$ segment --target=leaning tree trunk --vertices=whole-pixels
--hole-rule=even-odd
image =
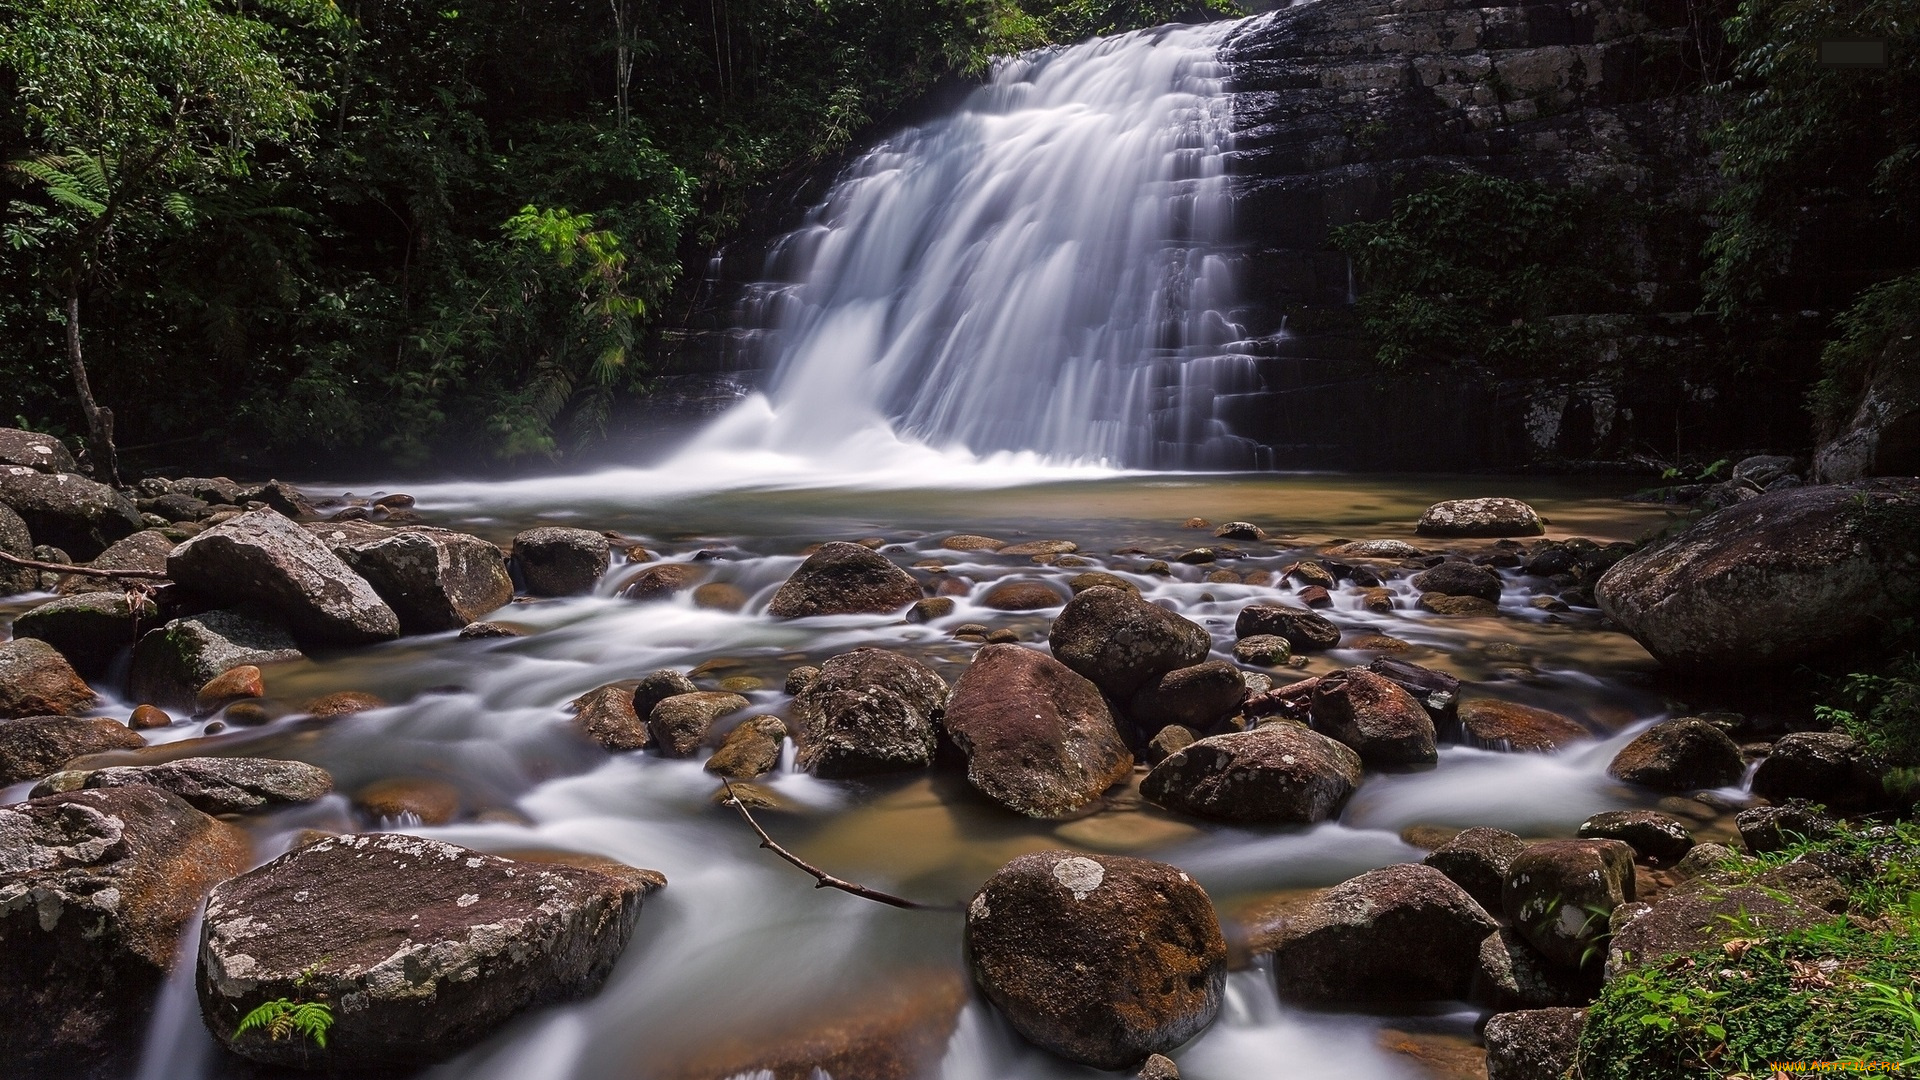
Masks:
[[[68,358],[78,398],[89,426],[89,446],[98,478],[116,487],[120,485],[113,435],[113,415],[110,409],[98,405],[93,395],[82,355],[79,316],[79,289],[75,287],[69,290],[66,300],[66,321]]]

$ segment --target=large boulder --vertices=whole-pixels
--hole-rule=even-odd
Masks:
[[[1627,843],[1639,857],[1661,865],[1667,865],[1679,861],[1696,843],[1685,822],[1672,815],[1650,810],[1605,811],[1590,817],[1577,829],[1577,836],[1584,839],[1610,839]]]
[[[1472,983],[1482,943],[1499,925],[1474,899],[1437,869],[1419,864],[1399,864],[1368,872],[1319,893],[1299,912],[1280,921],[1270,937],[1277,990],[1283,999],[1312,1004],[1464,998]]]
[[[0,503],[0,552],[24,559],[34,558],[34,542],[24,520],[4,503]],[[0,561],[0,596],[8,596],[37,590],[40,586],[40,571]]]
[[[1410,768],[1437,763],[1436,728],[1428,712],[1412,695],[1392,681],[1363,667],[1332,673],[1317,680],[1310,707],[1311,727],[1353,749],[1366,765],[1377,768]]]
[[[1531,1009],[1579,1004],[1592,998],[1594,980],[1591,972],[1569,971],[1548,961],[1517,930],[1504,926],[1482,941],[1468,998],[1475,1003],[1495,1010]]]
[[[944,718],[945,729],[968,758],[968,780],[984,794],[1015,811],[1035,817],[1053,817],[1073,812],[1097,800],[1105,790],[1129,776],[1134,761],[1097,686],[1047,655],[1014,644],[992,644],[980,649],[956,684]]]
[[[1840,651],[1877,632],[1877,626],[1920,608],[1920,478],[1888,478],[1774,491],[1710,514],[1674,539],[1624,558],[1601,577],[1595,591],[1601,609],[1667,666],[1720,672],[1778,667]]]
[[[1662,791],[1678,792],[1736,784],[1746,769],[1738,747],[1724,731],[1706,720],[1682,717],[1656,723],[1618,751],[1607,772],[1618,779]]]
[[[147,744],[145,738],[121,723],[104,717],[33,716],[0,720],[0,788],[36,779],[56,771],[73,759],[110,750],[138,748]]]
[[[788,734],[785,722],[777,716],[760,715],[747,718],[728,732],[722,744],[704,765],[706,771],[731,779],[747,780],[771,772],[778,767],[783,746]]]
[[[12,428],[0,428],[0,465],[23,466],[47,473],[73,473],[77,466],[75,460],[64,444],[55,436]]]
[[[1570,970],[1598,964],[1613,910],[1635,898],[1633,848],[1618,840],[1556,840],[1532,844],[1511,861],[1502,889],[1503,912],[1519,933],[1547,959]]]
[[[1227,949],[1209,897],[1200,886],[1174,867],[1135,858],[1048,851],[1019,856],[986,881],[967,908],[966,933],[970,966],[983,993],[1027,1039],[1059,1055],[1096,1068],[1115,1069],[1136,1065],[1150,1054],[1176,1048],[1209,1026],[1222,1004]]]
[[[1084,590],[1067,603],[1049,631],[1049,645],[1054,658],[1095,684],[1112,699],[1123,702],[1164,673],[1201,663],[1211,649],[1211,638],[1205,629],[1169,610],[1148,602],[1135,593],[1105,585]]]
[[[794,698],[790,717],[797,745],[796,763],[802,769],[824,778],[843,778],[925,767],[932,762],[937,746],[936,727],[946,708],[949,688],[936,672],[917,660],[875,648],[861,648],[831,658],[821,666],[820,674]]]
[[[203,1017],[213,1036],[242,1057],[272,1065],[349,1071],[422,1065],[444,1059],[497,1031],[512,1016],[535,1005],[578,997],[598,989],[629,939],[643,889],[633,878],[563,864],[518,862],[415,836],[389,834],[323,838],[218,886],[209,898],[202,930],[197,981]],[[298,1037],[273,1039],[259,1029],[235,1035],[240,1019],[257,1006],[280,998],[331,1003],[334,1019],[324,1052]]]
[[[589,593],[611,564],[611,551],[606,538],[590,530],[553,526],[545,526],[523,531],[515,536],[512,545],[512,557],[529,595],[553,597]]]
[[[145,631],[156,621],[160,610],[150,597],[120,591],[87,593],[54,599],[21,614],[13,624],[14,637],[38,639],[54,647],[80,674],[94,678],[105,674],[118,654],[131,649]]]
[[[1416,526],[1417,535],[1444,538],[1491,538],[1540,535],[1546,531],[1543,521],[1533,508],[1520,500],[1497,497],[1443,501],[1432,505],[1423,513]]]
[[[774,595],[767,610],[779,619],[849,614],[889,614],[913,604],[925,594],[917,580],[883,556],[858,544],[830,541],[811,554]]]
[[[142,786],[153,787],[168,791],[206,814],[246,813],[311,802],[333,791],[332,775],[325,770],[303,762],[261,758],[188,757],[149,766],[120,766],[103,768],[86,772],[83,786],[89,790]]]
[[[1812,459],[1812,478],[1821,483],[1849,481],[1872,476],[1912,476],[1920,473],[1920,336],[1914,333],[1920,318],[1910,301],[1904,306],[1903,325],[1890,327],[1878,356],[1866,365],[1865,377],[1856,382],[1849,402],[1837,409],[1825,409],[1819,418],[1818,443]],[[1913,296],[1909,275],[1906,295]]]
[[[747,708],[749,703],[745,697],[732,693],[712,691],[697,691],[666,698],[655,704],[648,716],[648,730],[651,744],[664,756],[678,758],[690,757],[701,746],[717,720]]]
[[[1162,760],[1140,783],[1141,796],[1163,807],[1199,816],[1241,822],[1310,824],[1333,816],[1362,780],[1361,758],[1345,745],[1304,727],[1278,722],[1248,732],[1226,734],[1196,741]]]
[[[1606,972],[1609,978],[1629,969],[1660,963],[1670,957],[1714,948],[1733,938],[1780,935],[1830,922],[1846,906],[1847,888],[1821,868],[1806,862],[1792,862],[1762,873],[1750,882],[1731,882],[1724,873],[1712,872],[1684,881],[1651,905],[1633,904],[1622,907],[1611,921],[1612,935],[1607,944]]]
[[[246,514],[201,532],[178,546],[168,560],[168,574],[180,585],[223,604],[256,604],[275,613],[298,640],[321,645],[351,645],[394,638],[400,631],[398,618],[367,581],[356,574],[320,540],[277,511],[264,510]]]
[[[144,524],[134,504],[109,487],[73,473],[48,473],[26,466],[0,465],[0,502],[8,506],[25,522],[36,544],[58,547],[77,560],[93,559],[115,541],[140,530]]]
[[[1338,626],[1323,616],[1309,610],[1272,603],[1253,603],[1242,609],[1236,618],[1235,637],[1243,639],[1256,636],[1277,636],[1285,639],[1295,652],[1318,651],[1333,648],[1339,644],[1341,633]]]
[[[95,693],[80,677],[64,656],[50,644],[37,638],[26,637],[0,643],[0,719],[52,715],[78,715],[87,711],[96,699]]]
[[[138,700],[169,709],[193,709],[199,689],[224,672],[245,665],[258,666],[304,658],[293,637],[278,625],[244,611],[218,610],[172,621],[144,635],[135,647],[130,677],[131,694]]]
[[[211,886],[245,868],[249,844],[243,831],[212,818],[156,787],[68,792],[0,808],[0,1057],[11,1080],[113,1080],[133,1074],[150,1014],[177,954],[178,938]]]
[[[1577,1063],[1579,1039],[1585,1022],[1585,1010],[1571,1006],[1498,1013],[1487,1021],[1483,1034],[1486,1051],[1487,1080],[1562,1080]]]
[[[1213,729],[1234,715],[1247,696],[1247,683],[1240,669],[1227,661],[1207,661],[1163,674],[1137,692],[1127,706],[1127,714],[1141,732],[1155,732],[1168,725],[1176,724],[1199,731]]]
[[[1873,754],[1851,736],[1837,732],[1798,732],[1780,737],[1756,770],[1751,781],[1752,792],[1778,804],[1795,798],[1822,804],[1841,812],[1875,809],[1886,803],[1881,777],[1883,767]]]
[[[89,567],[101,570],[129,571],[134,570],[165,574],[168,557],[177,545],[176,540],[159,529],[145,529],[117,540],[86,563]],[[55,590],[61,596],[101,592],[125,592],[124,580],[84,574],[71,574],[63,577]]]
[[[1550,753],[1592,736],[1590,731],[1579,722],[1555,712],[1494,698],[1468,698],[1457,705],[1456,713],[1463,743],[1485,749],[1509,752],[1529,752]]]
[[[590,691],[570,703],[574,727],[581,734],[610,751],[619,752],[638,750],[649,744],[650,736],[646,723],[635,708],[635,695],[632,687],[622,684],[610,684]]]
[[[391,607],[405,633],[429,633],[458,630],[512,601],[513,587],[504,555],[495,544],[472,535],[436,528],[410,527],[396,530],[358,523],[352,531],[339,525],[317,525],[308,527],[325,543]]]
[[[1489,911],[1501,911],[1503,882],[1513,860],[1526,849],[1527,843],[1514,833],[1490,827],[1473,827],[1460,832],[1428,854],[1423,861],[1446,875]]]

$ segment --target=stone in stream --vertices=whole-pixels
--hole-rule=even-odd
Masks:
[[[1399,864],[1372,871],[1320,892],[1296,916],[1281,921],[1270,935],[1274,976],[1280,997],[1289,1001],[1316,1004],[1465,998],[1472,983],[1482,942],[1499,927],[1496,921],[1463,890],[1437,869],[1419,864]]]
[[[1172,1059],[1160,1054],[1153,1054],[1148,1057],[1136,1075],[1135,1080],[1180,1080],[1180,1074],[1177,1064]]]
[[[1822,804],[1842,813],[1878,809],[1887,802],[1881,778],[1884,765],[1870,751],[1851,736],[1838,732],[1795,732],[1777,739],[1752,776],[1751,791],[1777,804],[1798,798]]]
[[[196,692],[194,714],[198,716],[210,715],[235,702],[247,699],[264,697],[265,693],[261,670],[255,665],[241,665],[228,670],[210,680]]]
[[[1308,610],[1271,603],[1254,603],[1240,610],[1236,620],[1235,636],[1242,639],[1260,635],[1271,635],[1285,638],[1295,652],[1319,651],[1339,645],[1340,633],[1339,627],[1323,616]]]
[[[51,600],[17,616],[12,628],[14,637],[39,639],[55,647],[80,674],[94,678],[106,673],[115,658],[124,650],[130,650],[142,633],[158,621],[159,609],[151,598],[122,591],[85,593]]]
[[[1714,673],[1783,666],[1843,651],[1877,633],[1876,627],[1920,608],[1920,478],[1885,478],[1843,484],[1799,487],[1771,492],[1707,515],[1671,541],[1642,549],[1617,563],[1599,579],[1595,592],[1600,608],[1666,666]]]
[[[133,698],[169,709],[192,710],[200,688],[224,672],[243,665],[258,666],[303,658],[303,654],[285,628],[249,613],[235,610],[218,610],[172,621],[144,635],[134,649],[130,680]]]
[[[62,654],[45,641],[30,637],[0,642],[0,719],[54,715],[76,715],[86,712],[96,699],[95,693],[80,677]]]
[[[989,878],[969,904],[966,927],[969,964],[982,992],[1026,1039],[1069,1060],[1109,1070],[1135,1066],[1150,1054],[1175,1049],[1211,1024],[1222,1003],[1227,950],[1211,901],[1199,885],[1174,867],[1134,858],[1046,850],[1018,857]]]
[[[747,718],[730,731],[720,746],[704,765],[705,770],[730,779],[751,779],[773,771],[778,767],[783,743],[788,734],[785,722],[777,716],[761,715]]]
[[[741,587],[731,582],[709,582],[693,588],[691,596],[695,608],[735,613],[742,611],[751,599]]]
[[[947,537],[941,542],[941,547],[954,551],[979,551],[994,552],[1006,546],[1006,542],[983,536],[968,534],[960,534]]]
[[[338,691],[317,698],[307,703],[305,711],[309,717],[320,719],[333,719],[386,707],[388,703],[376,695],[358,691]]]
[[[1292,657],[1292,647],[1286,638],[1278,635],[1262,634],[1242,638],[1235,643],[1233,650],[1234,657],[1244,663],[1266,666],[1278,666],[1287,663]]]
[[[1215,728],[1236,713],[1247,696],[1246,682],[1240,670],[1227,661],[1208,661],[1165,673],[1140,689],[1127,705],[1127,714],[1142,733],[1157,731],[1168,724],[1177,724],[1199,731]]]
[[[1482,940],[1477,959],[1477,964],[1467,996],[1470,1001],[1494,1010],[1528,1009],[1579,1004],[1592,998],[1594,991],[1592,972],[1567,971],[1551,963],[1526,941],[1523,935],[1509,927],[1502,927]]]
[[[706,567],[690,562],[675,562],[650,566],[633,577],[621,588],[620,596],[637,601],[654,601],[667,600],[698,585],[710,573]]]
[[[1459,703],[1457,711],[1463,742],[1484,749],[1501,751],[1551,753],[1577,741],[1591,738],[1591,733],[1583,724],[1557,713],[1495,698],[1472,698]]]
[[[1561,1080],[1576,1067],[1579,1042],[1586,1015],[1584,1008],[1557,1007],[1498,1013],[1487,1020],[1483,1035],[1486,1051],[1486,1080]]]
[[[1049,656],[1018,645],[990,644],[978,651],[954,688],[944,719],[945,729],[967,758],[969,783],[989,797],[1018,813],[1041,818],[1061,816],[1088,805],[1130,774],[1134,762],[1097,686]]]
[[[704,742],[715,722],[721,718],[748,708],[749,700],[738,694],[713,691],[697,691],[664,698],[653,706],[648,715],[647,729],[651,744],[667,757],[680,758],[692,756]]]
[[[610,684],[595,689],[571,702],[574,726],[581,734],[610,751],[619,752],[639,750],[649,743],[648,726],[635,709],[635,694],[631,687],[621,684]]]
[[[1167,757],[1140,782],[1142,797],[1170,810],[1229,821],[1308,824],[1332,817],[1363,778],[1360,757],[1347,747],[1308,728],[1277,722],[1246,732],[1219,735],[1200,740]]]
[[[1388,679],[1408,692],[1424,707],[1435,722],[1436,730],[1450,734],[1457,732],[1460,681],[1456,676],[1391,657],[1381,657],[1369,662],[1367,669]]]
[[[1346,559],[1402,560],[1420,557],[1424,552],[1420,549],[1403,541],[1390,539],[1377,539],[1344,543],[1326,550],[1324,554],[1333,558]]]
[[[1023,556],[1027,557],[1069,554],[1078,551],[1078,546],[1074,542],[1063,540],[1038,540],[1011,544],[998,549],[997,554],[1009,556]]]
[[[1416,526],[1417,535],[1444,538],[1491,538],[1540,535],[1545,532],[1544,522],[1532,507],[1521,501],[1508,498],[1479,498],[1445,501],[1434,504],[1423,513]]]
[[[642,677],[632,690],[632,702],[635,713],[643,720],[650,715],[654,706],[670,697],[698,692],[699,688],[686,674],[670,669],[658,669]]]
[[[1005,581],[991,587],[981,601],[982,605],[995,610],[1014,612],[1042,610],[1063,605],[1067,601],[1054,588],[1044,582],[1034,581]]]
[[[1431,765],[1438,761],[1435,726],[1429,714],[1414,697],[1395,683],[1363,667],[1335,672],[1319,679],[1310,702],[1311,728],[1352,748],[1366,765],[1377,768],[1404,768]]]
[[[110,750],[133,749],[146,745],[146,739],[126,726],[106,717],[32,716],[0,720],[0,788],[42,777],[61,769],[65,764],[77,758]]]
[[[1242,521],[1233,521],[1219,526],[1213,532],[1214,538],[1250,541],[1263,541],[1267,539],[1267,533],[1257,525]]]
[[[0,1059],[10,1080],[102,1080],[133,1075],[151,1013],[177,954],[179,937],[210,887],[245,868],[249,855],[246,834],[197,810],[156,787],[68,792],[0,808]]]
[[[944,596],[922,598],[914,603],[907,613],[906,618],[909,623],[924,624],[953,614],[957,603],[952,597]]]
[[[1514,833],[1490,827],[1474,827],[1462,831],[1433,849],[1422,861],[1445,874],[1489,911],[1501,911],[1504,880],[1513,860],[1526,849],[1527,843]]]
[[[322,838],[216,887],[208,901],[200,943],[197,982],[203,1018],[213,1036],[243,1058],[272,1065],[349,1071],[426,1065],[446,1058],[486,1038],[527,1007],[584,996],[598,989],[630,938],[644,889],[629,878],[561,864],[518,862],[415,836],[387,835]],[[336,1009],[324,1052],[302,1038],[271,1039],[264,1030],[235,1035],[240,1019],[256,1006],[279,998],[330,1001]]]
[[[1421,593],[1436,593],[1452,596],[1477,597],[1497,606],[1501,597],[1502,582],[1498,574],[1484,567],[1465,562],[1444,562],[1413,577],[1411,583]]]
[[[47,473],[73,473],[77,467],[74,458],[60,439],[52,435],[10,428],[0,428],[0,465],[23,466]]]
[[[511,558],[529,595],[547,597],[568,596],[589,593],[611,565],[611,552],[606,538],[590,530],[552,526],[544,526],[522,531],[513,538]]]
[[[209,529],[180,544],[168,559],[168,574],[183,587],[227,605],[254,604],[274,613],[298,639],[324,645],[362,644],[397,637],[401,628],[397,617],[366,580],[352,570],[321,541],[277,511],[254,511]]]
[[[116,541],[86,564],[92,568],[104,570],[138,570],[165,573],[167,559],[178,542],[166,532],[148,529],[131,534]],[[96,593],[124,594],[126,586],[122,580],[82,574],[64,576],[53,590],[62,596]]]
[[[1612,911],[1634,898],[1635,883],[1632,847],[1618,840],[1556,840],[1532,844],[1510,863],[1502,890],[1502,909],[1517,931],[1549,961],[1571,970],[1587,967],[1600,959]]]
[[[1068,583],[1069,588],[1073,595],[1077,596],[1089,589],[1102,586],[1111,587],[1138,594],[1139,588],[1131,582],[1117,575],[1101,571],[1086,571],[1071,578]]]
[[[1144,600],[1137,593],[1103,585],[1082,591],[1066,604],[1049,631],[1049,646],[1055,658],[1096,685],[1111,698],[1121,702],[1166,672],[1204,662],[1211,647],[1211,637],[1205,629],[1173,612]]]
[[[1623,810],[1603,812],[1590,817],[1579,827],[1577,834],[1580,838],[1617,840],[1628,844],[1639,857],[1661,865],[1672,864],[1693,847],[1695,842],[1685,823],[1672,815],[1648,810]]]
[[[419,777],[392,777],[364,785],[353,794],[353,807],[375,822],[383,824],[436,826],[451,823],[458,815],[463,801],[459,789],[444,781]]]
[[[1440,593],[1424,593],[1419,596],[1418,606],[1422,609],[1439,615],[1465,617],[1492,617],[1498,614],[1497,604],[1478,597],[1449,595]]]
[[[1697,718],[1683,717],[1659,722],[1640,734],[1619,752],[1608,767],[1608,773],[1618,779],[1660,791],[1679,792],[1737,784],[1746,769],[1738,747],[1726,733],[1713,724]]]
[[[245,813],[314,801],[333,791],[333,780],[328,771],[303,762],[260,758],[189,757],[154,765],[109,767],[88,771],[83,787],[93,790],[147,785],[168,791],[202,812],[210,814]]]
[[[20,558],[33,558],[34,544],[25,522],[4,503],[0,501],[0,552]],[[40,571],[0,561],[0,597],[34,591],[40,588]]]
[[[1803,801],[1795,800],[1785,805],[1752,807],[1741,811],[1736,817],[1735,824],[1748,851],[1758,854],[1778,851],[1805,841],[1821,841],[1838,833],[1838,823],[1818,808]]]
[[[393,529],[362,523],[312,525],[308,528],[370,585],[396,614],[402,631],[412,634],[456,631],[509,603],[514,592],[505,557],[495,544],[475,536],[442,529],[421,527]]]
[[[1149,742],[1144,755],[1150,765],[1156,765],[1191,745],[1198,740],[1198,735],[1190,729],[1180,725],[1167,725],[1154,735]]]
[[[845,778],[920,768],[931,764],[937,747],[936,727],[948,702],[948,686],[934,670],[916,660],[876,648],[864,647],[832,657],[821,666],[820,674],[794,697],[789,718],[797,742],[797,767],[824,778]]]
[[[767,610],[775,618],[797,618],[826,615],[895,613],[921,599],[924,590],[911,575],[881,555],[857,544],[829,541],[808,557],[787,581],[778,588]]]
[[[0,504],[6,505],[24,522],[36,544],[58,547],[77,560],[94,558],[115,541],[141,530],[143,523],[136,506],[113,489],[73,473],[48,473],[26,466],[0,465]]]

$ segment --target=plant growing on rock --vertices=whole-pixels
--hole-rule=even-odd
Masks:
[[[311,1040],[319,1049],[326,1049],[327,1033],[334,1021],[331,1007],[323,1002],[296,1002],[281,998],[264,1002],[244,1016],[234,1031],[235,1040],[250,1030],[260,1029],[271,1039],[276,1041],[297,1034]]]

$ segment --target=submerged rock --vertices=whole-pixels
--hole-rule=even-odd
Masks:
[[[133,1075],[149,1017],[177,953],[179,936],[211,886],[245,868],[249,850],[245,834],[155,787],[73,791],[0,808],[0,1059],[12,1080],[102,1080]]]
[[[1480,498],[1444,501],[1432,505],[1423,513],[1416,526],[1417,535],[1444,538],[1491,538],[1540,535],[1546,531],[1543,521],[1532,507],[1521,501],[1508,498]]]
[[[165,790],[207,814],[243,813],[315,801],[333,790],[332,776],[325,770],[303,762],[260,758],[189,757],[150,766],[107,767],[88,772],[83,786],[89,790],[142,786]]]
[[[1016,645],[998,644],[982,647],[958,681],[946,709],[944,727],[968,759],[968,778],[975,788],[1012,810],[1035,817],[1056,817],[1088,805],[1130,774],[1134,762],[1096,685],[1045,654]]]
[[[857,544],[831,541],[809,556],[785,583],[777,590],[768,607],[768,613],[780,619],[845,614],[891,614],[916,602],[924,595],[920,585],[910,574],[879,554]]]
[[[1615,756],[1607,771],[1617,779],[1662,791],[1679,792],[1737,784],[1746,769],[1737,744],[1718,727],[1698,718],[1675,718],[1657,723],[1635,738]]]
[[[1281,921],[1270,936],[1277,989],[1283,999],[1316,1004],[1465,998],[1476,970],[1481,943],[1498,925],[1474,899],[1437,869],[1419,864],[1400,864],[1369,872],[1323,891],[1295,916]]]
[[[105,717],[33,716],[0,720],[0,787],[37,779],[55,771],[76,758],[109,750],[138,748],[147,744],[145,738],[124,725]]]
[[[1166,672],[1200,663],[1208,655],[1212,639],[1205,629],[1175,613],[1143,600],[1137,593],[1106,586],[1096,586],[1078,593],[1063,609],[1049,631],[1049,646],[1055,658],[1093,683],[1114,700],[1123,701]]]
[[[529,595],[545,597],[569,596],[591,592],[611,564],[611,552],[606,538],[590,530],[552,526],[524,530],[515,536],[512,545],[512,559]]]
[[[1228,821],[1308,824],[1333,816],[1362,779],[1360,757],[1339,742],[1300,726],[1278,722],[1247,732],[1221,735],[1199,740],[1164,759],[1140,784],[1141,796],[1167,809]]]
[[[572,866],[517,862],[432,840],[392,834],[323,838],[218,886],[209,899],[199,949],[197,984],[206,1027],[229,1049],[251,1060],[274,1065],[347,1070],[424,1065],[444,1059],[491,1035],[512,1016],[530,1007],[595,992],[628,942],[644,890],[630,879]],[[297,1038],[275,1040],[258,1030],[235,1036],[238,1020],[257,1005],[279,998],[332,1002],[335,1017],[324,1052]]]
[[[1071,1060],[1107,1070],[1135,1066],[1152,1053],[1174,1049],[1209,1026],[1222,1005],[1227,949],[1210,900],[1200,886],[1174,867],[1139,859],[1048,850],[1022,856],[1007,864],[985,883],[969,904],[966,926],[969,963],[982,992],[1026,1039]]]
[[[819,675],[795,696],[790,717],[798,749],[797,767],[824,778],[844,778],[925,767],[932,762],[937,745],[935,726],[946,709],[949,688],[936,672],[919,661],[869,646],[835,656],[822,664]]]
[[[86,712],[96,699],[94,691],[80,677],[62,654],[44,640],[26,637],[0,643],[0,719],[54,715],[75,715]]]
[[[94,558],[115,541],[141,530],[143,523],[136,506],[111,488],[73,473],[48,473],[28,466],[0,465],[0,504],[5,504],[25,523],[36,544],[58,547],[77,560]]]
[[[187,710],[194,708],[199,689],[224,672],[243,665],[259,666],[304,658],[291,635],[280,626],[239,610],[218,610],[172,621],[145,634],[134,649],[130,680],[133,697],[165,708]]]
[[[258,604],[277,615],[297,638],[320,644],[360,644],[393,638],[400,633],[399,619],[368,583],[344,563],[324,543],[276,511],[255,511],[211,528],[182,543],[168,559],[168,574],[181,585],[224,604]]]

